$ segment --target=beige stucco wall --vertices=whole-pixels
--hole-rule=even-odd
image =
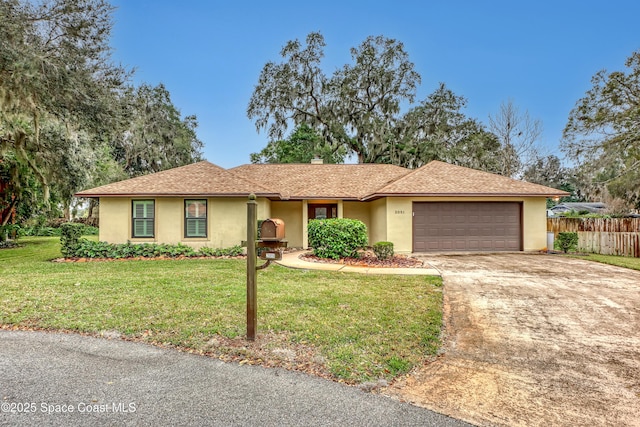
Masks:
[[[282,219],[285,224],[285,236],[289,247],[299,248],[303,247],[303,201],[271,201],[271,217]]]
[[[369,229],[369,241],[370,245],[374,244],[381,241],[387,241],[387,199],[379,199],[368,203],[370,210],[371,226]]]
[[[99,240],[111,243],[125,243],[130,239],[131,233],[131,198],[104,198],[100,198],[99,217],[100,221],[99,234]]]
[[[209,241],[207,246],[218,248],[224,248],[240,244],[242,240],[246,240],[247,212],[247,200],[243,198],[212,198],[209,203]],[[267,205],[258,203],[258,218],[265,215],[262,211],[266,210]]]
[[[523,217],[524,251],[534,251],[546,248],[547,243],[546,238],[547,231],[546,218],[546,198],[528,198],[524,200],[523,209]]]
[[[156,217],[155,230],[155,236],[160,243],[176,244],[182,242],[184,243],[189,242],[198,247],[206,243],[210,239],[204,238],[197,238],[183,239],[184,231],[184,198],[155,198],[155,213]],[[210,201],[208,201],[209,218],[208,219],[208,232],[209,238],[211,233],[211,216],[210,212],[212,207]],[[141,239],[131,239],[132,243]]]
[[[542,197],[525,198],[519,197],[488,197],[484,198],[464,197],[451,198],[441,197],[406,198],[387,198],[387,240],[392,241],[396,252],[401,253],[412,253],[412,233],[413,215],[412,206],[413,202],[429,202],[464,201],[473,202],[486,201],[501,202],[522,202],[523,248],[526,251],[540,250],[546,246],[546,198]]]
[[[125,243],[129,240],[133,243],[153,242],[174,244],[181,243],[197,248],[204,246],[215,248],[225,248],[240,244],[242,240],[246,240],[246,224],[247,200],[243,198],[208,198],[208,236],[204,238],[184,238],[184,198],[176,198],[162,197],[154,198],[155,202],[155,238],[131,238],[131,221],[132,198],[100,198],[100,229],[99,240],[114,243]],[[271,214],[271,202],[266,199],[258,199],[258,219],[268,218]]]
[[[259,198],[257,200],[258,205],[257,214],[257,219],[265,219],[269,218],[273,216],[271,212],[271,207],[272,203],[269,199]],[[244,214],[245,222],[246,224],[246,213],[247,211],[245,206]],[[242,199],[246,206],[247,200]]]
[[[224,248],[239,244],[246,239],[246,198],[208,198],[208,238],[184,238],[184,198],[156,198],[155,239],[132,239],[131,234],[131,198],[100,198],[100,240],[115,243],[137,242],[182,243],[198,248],[204,246]],[[399,253],[412,253],[412,202],[439,201],[515,201],[523,203],[522,219],[523,225],[523,246],[525,251],[542,250],[546,245],[546,198],[531,198],[504,197],[500,198],[457,198],[433,197],[413,198],[392,197],[369,202],[338,202],[338,216],[362,220],[367,226],[370,245],[380,241],[393,241],[395,251]],[[307,227],[307,203],[320,203],[328,201],[271,201],[267,199],[258,199],[258,219],[279,218],[285,222],[286,238],[290,247],[308,247]]]

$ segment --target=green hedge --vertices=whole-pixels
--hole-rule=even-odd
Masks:
[[[367,245],[368,238],[366,225],[361,221],[353,219],[339,218],[332,219],[309,220],[308,229],[309,246],[313,248],[313,254],[321,258],[325,258],[338,259],[346,257],[358,257],[357,250]]]
[[[237,256],[243,254],[243,249],[239,246],[235,246],[223,249],[217,248],[203,247],[198,250],[188,246],[180,244],[175,245],[150,243],[134,244],[129,242],[124,244],[112,244],[105,242],[98,242],[80,238],[74,251],[67,249],[66,254],[63,250],[63,256],[71,258],[99,258],[106,259],[135,258],[140,257],[144,258],[165,257],[174,258],[182,256],[187,257],[210,256],[220,257],[223,256]]]

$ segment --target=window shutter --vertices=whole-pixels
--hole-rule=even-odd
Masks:
[[[135,237],[150,237],[153,235],[152,230],[152,225],[153,223],[148,220],[143,219],[139,219],[135,221]]]
[[[206,219],[199,219],[197,220],[196,221],[196,228],[197,228],[196,232],[198,236],[205,237],[206,235]]]
[[[207,237],[207,200],[185,200],[185,237]]]
[[[154,206],[155,204],[153,200],[143,200],[139,201],[133,201],[133,237],[154,237]]]
[[[196,235],[196,223],[194,220],[190,219],[188,220],[187,221],[187,236],[192,236]]]
[[[187,237],[206,237],[206,219],[187,219]]]
[[[154,218],[154,201],[135,201],[134,204],[134,218]]]
[[[141,202],[135,202],[134,205],[134,218],[143,218],[145,217],[144,212],[145,214],[145,204]]]

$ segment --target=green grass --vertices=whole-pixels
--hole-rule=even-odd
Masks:
[[[11,327],[68,330],[98,335],[105,332],[117,332],[129,338],[211,354],[231,360],[245,359],[252,362],[296,368],[297,361],[279,364],[276,353],[263,352],[276,347],[299,352],[305,348],[335,379],[355,383],[381,378],[393,379],[437,352],[442,319],[442,283],[440,277],[368,275],[286,269],[277,265],[258,272],[258,341],[262,341],[263,351],[257,353],[243,338],[246,332],[246,264],[244,260],[203,259],[69,263],[52,263],[51,259],[60,257],[58,238],[22,238],[23,247],[0,250],[0,325]]]
[[[587,260],[618,266],[627,268],[631,269],[640,270],[640,258],[627,257],[611,255],[590,254],[586,256],[576,256],[578,257]]]

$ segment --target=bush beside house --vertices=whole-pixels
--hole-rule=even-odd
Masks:
[[[562,232],[558,234],[558,237],[555,242],[555,246],[560,249],[565,253],[569,251],[574,251],[577,249],[578,241],[578,232]]]
[[[381,241],[374,244],[372,248],[374,253],[378,259],[383,260],[394,257],[394,246],[392,242],[385,241]]]
[[[310,220],[308,224],[308,230],[309,246],[313,248],[313,254],[321,258],[339,259],[346,257],[358,257],[358,249],[367,245],[368,239],[366,226],[362,221],[353,219],[341,218],[331,218],[333,219]]]
[[[65,223],[60,226],[61,234],[61,251],[64,257],[74,257],[79,248],[83,229],[84,229],[84,225],[75,223]]]
[[[203,247],[198,250],[186,245],[180,244],[175,245],[167,244],[144,243],[140,244],[127,243],[123,244],[112,244],[105,242],[97,242],[84,239],[80,239],[80,241],[73,253],[69,250],[65,256],[75,258],[91,258],[110,259],[133,258],[146,258],[165,257],[169,258],[186,257],[211,257],[238,256],[243,253],[243,249],[239,246],[221,249],[217,248]]]
[[[221,249],[217,248],[203,247],[198,250],[186,245],[179,244],[175,245],[150,243],[134,244],[129,242],[124,244],[112,244],[105,242],[98,242],[81,238],[85,228],[84,224],[66,223],[61,225],[61,254],[67,258],[99,258],[106,259],[167,257],[171,258],[180,257],[198,257],[202,256],[211,257],[236,256],[243,254],[243,249],[239,246]]]

